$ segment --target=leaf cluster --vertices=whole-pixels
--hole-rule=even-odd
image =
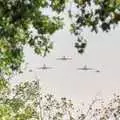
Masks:
[[[52,44],[50,40],[50,35],[51,35],[57,30],[62,27],[62,20],[59,15],[50,17],[51,16],[45,15],[43,14],[42,10],[47,8],[51,9],[55,12],[60,13],[62,12],[65,6],[65,2],[64,0],[62,4],[60,1],[58,3],[57,0],[52,1],[46,0],[0,0],[0,71],[1,71],[3,75],[8,75],[12,73],[12,71],[18,71],[22,62],[24,61],[24,55],[23,50],[25,45],[30,45],[34,50],[37,54],[44,55],[49,52],[52,47]]]
[[[116,26],[117,26],[120,20],[120,1],[118,0],[74,0],[74,1],[76,8],[78,11],[77,13],[73,13],[72,15],[72,9],[71,12],[72,16],[71,14],[72,20],[74,17],[74,22],[72,24],[72,31],[76,37],[77,36],[81,40],[80,42],[76,42],[81,44],[83,44],[82,43],[81,34],[84,30],[84,28],[87,28],[91,30],[91,32],[93,32],[98,33],[101,29],[104,32],[108,32]],[[80,47],[81,47],[81,51],[85,52],[84,51],[83,46],[79,46]],[[77,47],[78,48],[78,44]],[[83,40],[84,42],[84,39]],[[79,52],[79,49],[78,50]]]
[[[11,88],[6,89],[2,89],[0,93],[0,120],[67,120],[95,120],[110,120],[110,119],[114,120],[118,120],[120,117],[120,97],[118,94],[114,94],[113,98],[107,101],[107,103],[102,99],[96,98],[89,104],[87,106],[82,103],[82,104],[75,106],[72,102],[72,101],[64,97],[63,97],[59,99],[55,98],[54,95],[47,93],[44,91],[42,89],[39,85],[39,80],[34,80],[36,81],[28,81],[20,83],[17,85]]]

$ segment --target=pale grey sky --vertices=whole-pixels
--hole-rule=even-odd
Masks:
[[[23,76],[21,75],[16,79],[23,79],[23,78],[27,80],[32,79],[35,77],[35,73],[40,79],[44,89],[58,97],[66,97],[72,99],[75,103],[82,102],[82,101],[87,102],[91,100],[96,94],[96,93],[101,92],[101,95],[104,97],[112,95],[113,92],[118,92],[120,87],[120,46],[119,48],[120,42],[119,37],[120,31],[119,33],[120,28],[118,28],[106,34],[101,32],[97,35],[92,33],[87,30],[84,34],[88,39],[88,45],[84,54],[83,55],[79,55],[74,47],[74,40],[75,38],[66,30],[61,30],[57,32],[52,36],[52,40],[54,41],[54,48],[51,52],[47,57],[43,58],[33,53],[32,49],[28,48],[26,48],[25,52],[26,58],[26,62],[29,62],[28,68],[32,68],[34,72],[34,73],[25,72]],[[82,66],[86,64],[90,67],[97,68],[95,69],[100,69],[101,73],[97,73],[90,71],[79,71],[75,69],[78,67],[84,67]],[[36,67],[41,67],[44,63],[50,66],[55,68],[47,71],[40,71],[36,70]],[[62,61],[56,60],[56,57],[60,57],[65,55],[69,57],[73,57],[71,61]]]

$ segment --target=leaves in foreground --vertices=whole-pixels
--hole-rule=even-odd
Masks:
[[[49,94],[47,93],[40,88],[39,87],[39,82],[35,80],[36,81],[27,82],[23,82],[8,90],[9,89],[5,89],[1,90],[0,95],[0,120],[108,120],[113,119],[111,120],[116,120],[120,118],[120,96],[118,95],[114,95],[114,97],[106,102],[105,102],[101,99],[94,99],[89,105],[85,106],[82,104],[78,105],[74,105],[71,100],[69,100],[66,98],[57,99],[53,96],[55,95]]]

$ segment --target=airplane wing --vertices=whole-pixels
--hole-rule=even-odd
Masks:
[[[92,68],[87,68],[87,70],[95,70]]]
[[[92,68],[77,68],[77,70],[95,70]]]
[[[52,69],[54,67],[46,67],[46,69]]]
[[[77,70],[81,70],[86,71],[89,69],[81,68],[77,68]]]
[[[43,67],[39,67],[36,69],[43,69]]]
[[[52,69],[54,67],[40,67],[37,69],[44,69],[42,70],[47,69]]]
[[[63,58],[56,58],[56,60],[63,60]]]
[[[73,58],[55,58],[58,60],[71,60]]]
[[[72,58],[65,58],[68,60],[72,60]]]

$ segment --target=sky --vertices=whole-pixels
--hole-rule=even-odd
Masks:
[[[54,47],[50,54],[46,57],[45,58],[38,56],[40,55],[35,55],[32,49],[28,47],[25,48],[25,60],[29,63],[27,67],[28,68],[24,73],[23,75],[19,75],[15,77],[14,82],[18,82],[21,80],[31,80],[35,78],[36,75],[40,80],[42,88],[46,91],[54,95],[59,98],[62,97],[66,97],[76,103],[78,103],[82,102],[86,103],[92,100],[96,95],[107,98],[107,97],[112,96],[113,93],[119,93],[120,83],[120,70],[119,72],[120,66],[120,47],[119,32],[120,28],[115,28],[117,29],[110,31],[112,32],[106,33],[101,32],[98,34],[92,33],[88,30],[85,31],[84,35],[88,40],[87,48],[86,49],[84,54],[82,55],[78,54],[76,48],[74,48],[75,37],[68,32],[67,29],[61,30],[60,30],[53,35],[51,39],[54,43]],[[91,71],[85,71],[75,70],[79,67],[83,67],[85,64],[89,67],[95,68],[100,70],[102,72],[98,73]],[[44,71],[36,69],[39,67],[43,66],[43,64],[45,64],[50,67],[53,67],[53,69]],[[72,57],[72,60],[68,61],[64,61],[56,60],[56,58],[64,56],[64,55],[68,57]],[[29,74],[28,69],[32,69],[33,71],[34,72],[30,73]]]

